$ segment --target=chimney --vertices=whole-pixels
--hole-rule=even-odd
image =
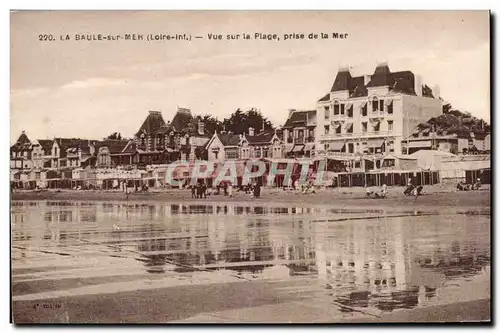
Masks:
[[[198,122],[198,134],[203,135],[205,134],[204,127],[204,122],[200,120]]]
[[[438,85],[434,85],[432,89],[434,98],[439,99],[441,97],[440,94],[440,86]]]
[[[249,128],[248,130],[249,136],[254,136],[255,135],[254,128],[250,127]]]
[[[422,96],[422,79],[420,75],[415,75],[414,88],[415,92],[417,96]]]
[[[369,83],[371,79],[371,75],[364,75],[364,84],[365,86]]]

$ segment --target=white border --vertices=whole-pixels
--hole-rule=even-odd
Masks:
[[[416,1],[377,1],[359,0],[355,2],[310,1],[291,1],[275,2],[267,0],[239,1],[165,1],[153,1],[149,0],[135,1],[108,1],[104,0],[70,1],[31,1],[18,2],[13,1],[2,1],[1,22],[1,34],[4,47],[1,56],[5,75],[2,81],[2,104],[6,108],[2,115],[4,121],[0,122],[2,137],[2,146],[6,150],[0,155],[2,172],[2,199],[0,209],[4,216],[3,225],[6,230],[0,234],[2,238],[0,243],[4,245],[1,258],[2,267],[6,267],[2,287],[1,307],[2,321],[2,332],[13,330],[14,326],[8,324],[10,309],[10,288],[9,284],[10,278],[9,266],[10,262],[9,236],[10,232],[9,179],[9,157],[8,152],[10,144],[10,106],[9,101],[10,93],[10,71],[9,56],[10,46],[9,39],[10,35],[9,10],[14,9],[36,10],[45,9],[74,9],[148,9],[152,10],[181,9],[319,9],[419,9],[444,9],[449,10],[464,9],[490,9],[498,15],[499,0],[453,1],[422,0]],[[496,17],[495,35],[498,40],[498,17]],[[438,328],[416,328],[425,332]],[[98,328],[97,331],[114,330],[115,328]],[[498,96],[498,81],[495,90],[492,94]],[[337,331],[344,331],[348,329],[331,327]],[[273,331],[282,331],[288,328],[274,328]],[[496,112],[496,99],[491,109]],[[271,328],[259,327],[258,330],[271,330]],[[440,327],[446,330],[456,330],[455,327],[446,328]],[[68,331],[72,328],[64,328],[57,331]],[[351,328],[358,330],[364,328],[355,326]],[[144,330],[139,328],[132,328],[133,331]],[[378,329],[386,331],[387,327],[382,327]],[[500,147],[495,139],[495,147]],[[497,79],[498,69],[494,74]],[[171,326],[164,329],[173,330]],[[53,330],[49,326],[46,330]],[[498,149],[494,149],[495,155]],[[395,327],[399,330],[403,327]],[[494,259],[498,252],[493,255]],[[35,329],[24,329],[30,331]],[[497,199],[494,204],[498,204]]]

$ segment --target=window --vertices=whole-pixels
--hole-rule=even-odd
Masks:
[[[372,111],[374,112],[378,111],[378,108],[379,106],[377,97],[373,97],[372,102]]]
[[[226,159],[237,159],[238,157],[238,151],[234,149],[230,149],[226,151]]]
[[[348,107],[347,112],[347,116],[350,118],[354,117],[353,116],[353,106],[352,104]]]
[[[348,125],[347,128],[346,133],[353,133],[353,125],[352,123]]]
[[[339,103],[340,102],[336,101],[334,103],[334,115],[339,115]]]
[[[384,100],[380,100],[379,103],[379,109],[382,111],[384,111]]]
[[[368,107],[366,102],[361,108],[361,112],[362,116],[367,116],[367,111]]]
[[[328,135],[329,133],[330,126],[329,125],[325,125],[324,128],[325,135]]]
[[[327,142],[325,145],[324,143],[325,150],[328,151],[329,149],[329,145]]]
[[[390,100],[387,106],[387,113],[389,114],[393,114],[393,104]]]
[[[336,129],[335,133],[336,131],[336,134],[341,134],[341,126],[337,126]]]
[[[362,132],[365,133],[367,132],[367,127],[368,129],[367,122],[362,122]]]
[[[345,114],[345,104],[340,104],[340,114],[343,115]]]
[[[349,143],[348,146],[348,152],[350,153],[354,153],[354,145],[353,143]]]
[[[373,127],[374,132],[376,132],[380,131],[380,123],[378,122],[374,124]]]
[[[329,110],[329,106],[325,106],[325,115],[324,119],[326,120],[329,119],[329,112],[330,114]]]
[[[218,155],[219,151],[217,150],[213,151],[213,152],[215,156],[215,159],[218,159]]]
[[[388,131],[393,131],[393,121],[388,121]]]

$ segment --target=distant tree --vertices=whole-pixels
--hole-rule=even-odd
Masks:
[[[209,114],[206,114],[202,116],[197,116],[204,122],[205,132],[212,134],[216,131],[218,132],[222,131],[223,127],[223,125],[221,121],[220,121],[215,117]]]
[[[121,134],[119,132],[115,132],[111,134],[107,137],[107,139],[116,140],[121,140],[122,138]]]
[[[452,109],[452,107],[451,103],[445,103],[447,104],[443,104],[442,109],[443,113],[445,114],[449,113]]]
[[[251,127],[255,129],[255,133],[259,133],[263,128],[265,131],[274,130],[274,126],[267,118],[263,116],[261,112],[255,108],[252,108],[246,111],[242,111],[239,107],[229,118],[224,119],[223,126],[226,131],[230,131],[236,134],[248,133],[248,129]]]

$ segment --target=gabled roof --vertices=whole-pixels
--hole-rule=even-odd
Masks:
[[[83,141],[87,141],[89,140],[84,140],[77,138],[55,138],[54,141],[57,142],[57,143],[59,147],[62,151],[66,150],[68,148],[76,147],[80,145],[82,142]]]
[[[251,136],[247,135],[245,137],[249,144],[256,144],[271,143],[274,136],[275,136],[275,132],[271,132],[263,132],[256,135]]]
[[[237,134],[231,134],[227,133],[221,134],[223,133],[217,133],[217,135],[219,139],[224,146],[237,146],[240,142],[240,136]]]
[[[53,140],[42,139],[38,139],[37,141],[40,145],[43,150],[46,151],[46,152],[51,150],[53,144]]]
[[[122,153],[135,153],[137,150],[137,145],[133,140],[129,140],[124,149],[123,148]]]
[[[328,93],[317,101],[320,101],[318,102],[329,101],[330,97],[330,94]]]
[[[121,153],[127,145],[129,141],[127,140],[123,140],[105,139],[107,140],[100,141],[95,144],[96,150],[97,152],[100,148],[105,147],[107,147],[110,153],[113,154],[117,153]]]
[[[136,134],[137,137],[144,133],[145,135],[152,134],[158,130],[160,128],[166,125],[166,124],[162,116],[161,112],[157,111],[149,111],[148,115],[139,129]]]
[[[315,124],[311,123],[315,120],[316,116],[316,110],[308,110],[306,111],[293,111],[285,123],[283,127],[284,128],[291,128],[299,126],[312,126]]]

